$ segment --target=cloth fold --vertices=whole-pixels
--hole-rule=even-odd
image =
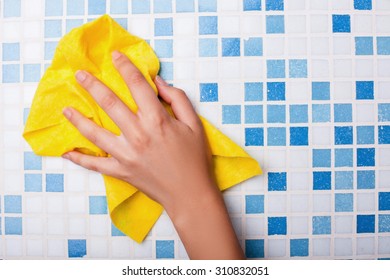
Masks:
[[[96,103],[88,92],[83,89],[76,81],[74,76],[76,71],[81,69],[92,73],[115,92],[118,96],[132,111],[136,111],[137,107],[125,83],[112,64],[111,54],[114,50],[118,50],[128,56],[145,77],[157,94],[157,90],[153,81],[159,70],[159,61],[152,49],[146,41],[130,34],[118,24],[107,14],[97,19],[74,29],[62,38],[57,47],[51,65],[46,71],[37,88],[26,124],[23,136],[36,154],[43,156],[59,156],[71,150],[77,150],[86,154],[105,157],[109,155],[82,136],[79,132],[62,114],[63,108],[70,106],[76,109],[99,125],[116,134],[120,133],[118,127]],[[142,242],[164,209],[157,203],[128,183],[109,176],[103,175],[105,184],[107,201],[110,215],[113,223],[122,232],[138,242]],[[212,152],[215,175],[219,189],[224,190],[253,176],[261,174],[261,169],[257,162],[238,146],[203,118],[201,118]]]

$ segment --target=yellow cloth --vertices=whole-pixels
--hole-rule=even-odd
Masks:
[[[126,54],[140,70],[156,92],[153,80],[159,70],[159,61],[151,48],[144,40],[131,35],[106,14],[97,19],[73,30],[60,41],[56,50],[52,63],[41,80],[36,92],[23,135],[36,154],[44,156],[60,156],[68,151],[77,150],[87,154],[98,156],[108,156],[105,152],[94,145],[81,135],[73,125],[63,117],[62,111],[64,107],[71,106],[101,126],[117,134],[119,129],[102,109],[95,102],[89,93],[79,86],[74,77],[76,71],[82,69],[90,72],[111,88],[132,111],[136,110],[136,105],[126,85],[112,64],[111,55],[112,51],[118,50]],[[113,222],[118,229],[138,242],[142,242],[162,212],[162,207],[131,185],[115,178],[103,175],[105,183],[108,206],[110,215]],[[253,159],[243,150],[205,120],[202,120],[211,148],[218,187],[222,190],[261,173],[261,169],[257,162]]]

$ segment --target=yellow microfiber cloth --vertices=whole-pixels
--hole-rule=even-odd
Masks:
[[[153,80],[159,71],[159,61],[152,49],[144,40],[130,34],[118,24],[107,14],[97,19],[73,30],[60,41],[54,55],[52,63],[45,73],[37,89],[26,124],[23,136],[30,145],[35,153],[42,156],[60,156],[72,150],[77,150],[87,154],[104,157],[108,155],[85,138],[79,132],[62,114],[64,108],[70,106],[76,109],[99,125],[118,135],[120,131],[115,124],[93,99],[77,82],[74,77],[77,70],[85,70],[93,74],[114,91],[119,97],[132,111],[136,111],[137,107],[125,83],[113,65],[111,55],[115,49],[127,55],[143,74],[149,83],[157,93]],[[157,203],[128,183],[112,177],[103,175],[106,188],[107,201],[110,215],[115,226],[124,233],[138,242],[142,242],[164,209]],[[202,118],[202,122],[211,147],[215,174],[218,186],[222,190],[230,187],[262,172],[257,162],[227,137]]]

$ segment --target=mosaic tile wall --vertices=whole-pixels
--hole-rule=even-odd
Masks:
[[[365,259],[390,259],[390,0],[97,0],[0,0],[0,81],[0,258],[10,259],[17,258],[59,259],[74,258],[188,258],[168,216],[163,214],[144,243],[137,244],[125,236],[112,225],[108,216],[103,182],[100,175],[86,171],[59,158],[43,158],[35,156],[21,137],[22,131],[37,84],[50,62],[59,39],[71,29],[106,13],[131,32],[149,41],[160,58],[162,67],[161,75],[171,83],[186,90],[197,110],[255,157],[264,168],[264,175],[250,180],[224,193],[225,200],[238,236],[248,258]]]

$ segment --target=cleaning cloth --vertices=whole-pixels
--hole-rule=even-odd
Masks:
[[[85,90],[75,81],[75,71],[84,69],[94,75],[114,91],[124,103],[134,112],[137,107],[125,83],[113,65],[111,55],[114,50],[118,50],[128,56],[158,94],[153,81],[159,70],[159,61],[152,49],[146,41],[130,34],[106,14],[97,19],[74,29],[62,38],[57,47],[51,64],[46,71],[37,88],[25,127],[23,136],[37,155],[46,156],[60,156],[67,152],[74,150],[91,155],[105,157],[109,155],[86,139],[62,114],[63,108],[71,106],[99,125],[118,135],[120,131],[116,125]],[[113,224],[121,231],[138,242],[142,242],[157,220],[163,210],[162,206],[148,197],[128,183],[109,176],[103,175],[106,189],[106,194],[109,211]],[[257,162],[242,149],[204,119],[201,118],[211,149],[213,157],[213,165],[218,186],[223,190],[261,173],[261,169]]]

